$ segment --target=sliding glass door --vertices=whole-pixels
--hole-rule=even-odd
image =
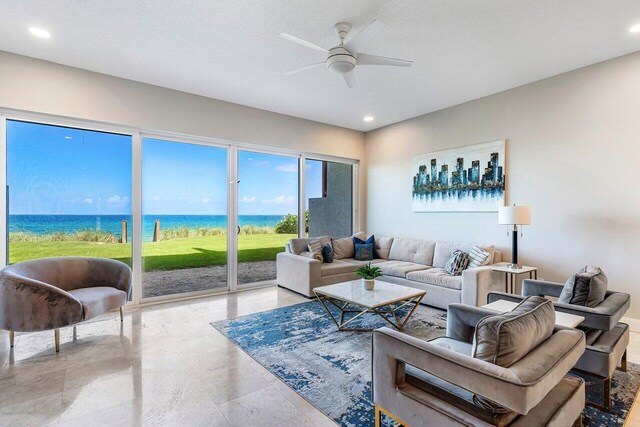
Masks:
[[[143,267],[142,282],[142,298],[165,296],[200,291],[228,289],[227,272],[227,190],[228,186],[227,169],[228,150],[225,148],[147,138],[142,139],[142,263]]]
[[[288,240],[298,236],[298,209],[299,157],[293,157],[238,150],[238,185],[237,248],[237,282],[239,286],[276,279],[276,254],[283,251]]]
[[[131,265],[132,249],[131,241],[132,195],[132,136],[20,121],[6,120],[6,166],[8,229],[7,244],[8,262],[13,263],[38,258],[64,256],[90,256],[116,259]]]

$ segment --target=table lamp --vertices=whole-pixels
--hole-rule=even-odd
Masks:
[[[518,269],[522,267],[518,263],[518,248],[517,244],[518,236],[518,225],[529,225],[531,220],[531,212],[529,206],[516,206],[515,204],[512,206],[499,207],[498,216],[498,221],[500,225],[513,225],[512,236],[512,262],[506,267],[513,269]]]

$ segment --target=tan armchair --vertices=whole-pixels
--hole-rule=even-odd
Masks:
[[[14,264],[0,270],[0,328],[10,331],[10,346],[14,346],[14,332],[33,332],[47,330],[54,330],[56,352],[59,352],[59,328],[76,324],[112,310],[120,309],[120,318],[122,322],[122,308],[129,299],[131,288],[131,269],[124,263],[110,259],[81,257],[59,257],[32,260]]]
[[[503,367],[471,356],[474,331],[479,320],[497,314],[491,310],[458,304],[450,304],[448,311],[446,336],[426,341],[386,328],[377,329],[373,334],[373,397],[376,413],[376,422],[380,423],[380,414],[384,413],[405,426],[492,426],[563,427],[580,424],[585,399],[583,379],[565,376],[584,351],[586,339],[580,330],[557,327],[551,336],[511,366]],[[503,408],[495,412],[477,402],[489,400]]]

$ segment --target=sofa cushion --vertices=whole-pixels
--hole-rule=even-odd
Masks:
[[[430,269],[418,271],[413,271],[406,274],[406,279],[428,284],[435,285],[452,289],[460,290],[462,286],[462,276],[451,276],[443,268],[430,268]]]
[[[465,242],[443,241],[437,241],[434,248],[433,267],[444,268],[454,251],[459,250],[463,252],[468,253],[474,244]]]
[[[127,300],[127,295],[124,291],[110,287],[104,286],[100,287],[90,287],[67,291],[81,302],[83,309],[83,320],[87,320],[107,312],[121,307],[125,305]]]
[[[553,304],[550,300],[536,296],[528,296],[510,312],[483,318],[476,326],[473,341],[473,357],[507,368],[517,362],[552,335],[555,324],[555,313]]]
[[[437,345],[467,356],[471,356],[472,352],[472,344],[467,342],[455,340],[455,339],[444,336],[429,340],[429,343]]]
[[[369,263],[374,264],[384,262],[387,260],[380,259],[376,259],[364,261],[361,261],[353,259],[345,259],[340,261],[352,264],[356,266],[356,268],[361,266],[364,265],[368,265]]]
[[[411,262],[393,260],[376,263],[376,266],[380,268],[383,274],[384,275],[405,278],[407,273],[415,271],[424,270],[428,269],[431,267],[424,265]]]
[[[603,301],[606,295],[608,279],[599,267],[585,266],[582,270],[568,279],[564,286],[560,296],[557,302],[568,304],[572,304],[590,307],[595,307]]]
[[[421,264],[428,266],[432,265],[435,242],[424,240],[401,238],[394,238],[392,242],[389,254],[389,260],[395,260]]]
[[[324,276],[340,274],[349,273],[353,272],[360,266],[348,260],[335,260],[331,263],[323,263],[321,266],[321,275]]]
[[[387,237],[375,236],[376,251],[379,258],[384,259],[389,259],[389,254],[394,238],[392,237]]]

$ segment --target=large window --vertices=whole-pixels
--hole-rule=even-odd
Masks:
[[[304,154],[241,148],[240,144],[193,138],[180,141],[142,135],[137,131],[120,132],[118,127],[104,126],[116,133],[0,118],[0,128],[6,126],[6,241],[0,241],[0,249],[6,248],[7,262],[14,263],[37,258],[63,256],[91,256],[121,260],[134,268],[134,300],[198,292],[233,290],[248,286],[272,283],[276,277],[276,258],[291,238],[301,235],[342,237],[352,234],[353,215],[354,168],[353,163],[304,158]]]
[[[8,261],[12,263],[36,258],[60,256],[90,256],[112,258],[131,264],[131,154],[132,140],[130,136],[64,127],[7,120],[7,130]]]

